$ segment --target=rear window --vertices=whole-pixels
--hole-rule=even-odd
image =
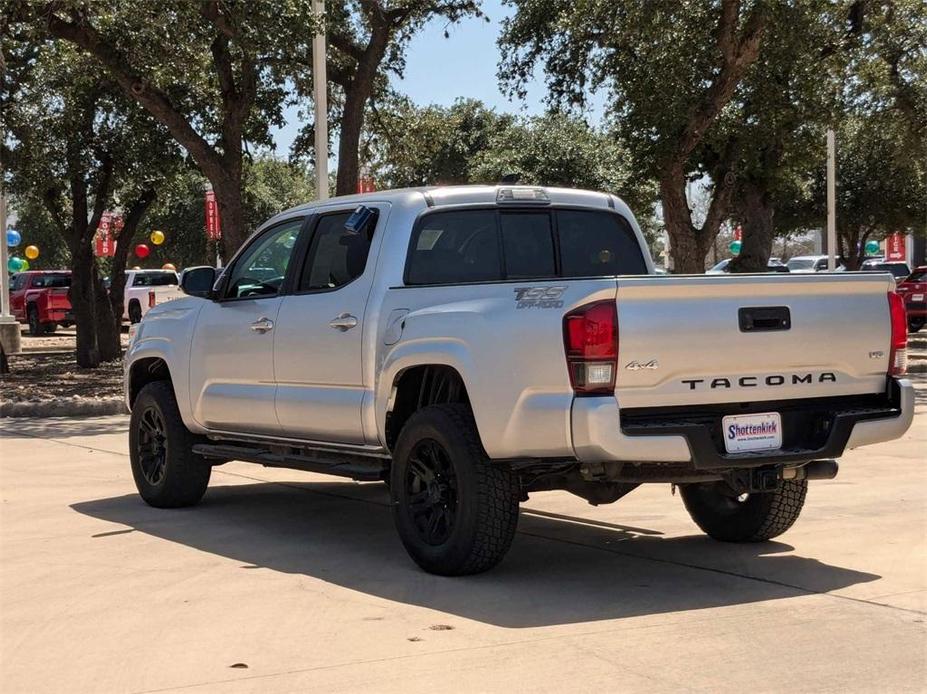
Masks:
[[[70,275],[66,274],[55,274],[53,275],[41,275],[34,277],[32,284],[32,288],[66,288],[70,287]]]
[[[927,276],[927,270],[917,270],[908,277],[908,281],[913,282],[923,282]]]
[[[167,271],[163,272],[140,273],[135,275],[132,286],[138,287],[141,286],[157,286],[178,285],[178,280],[177,275],[173,272]]]
[[[591,210],[483,210],[436,211],[423,217],[413,233],[405,281],[411,285],[436,284],[454,284],[511,279],[571,278],[642,274],[647,272],[644,258],[632,229],[625,219],[616,214]]]

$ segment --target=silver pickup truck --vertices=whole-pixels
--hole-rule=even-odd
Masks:
[[[577,190],[512,186],[471,186],[386,191],[313,203],[281,213],[259,228],[221,273],[205,266],[184,272],[185,297],[152,308],[133,332],[125,364],[125,394],[131,411],[130,444],[132,473],[142,498],[155,507],[195,505],[206,491],[212,466],[235,460],[388,483],[396,527],[411,557],[426,571],[453,576],[487,570],[503,558],[515,534],[519,503],[535,492],[562,488],[596,504],[612,503],[645,482],[676,484],[695,523],[714,539],[736,542],[763,541],[785,532],[800,514],[809,480],[833,478],[844,450],[901,437],[912,421],[915,394],[904,375],[907,324],[890,275],[854,273],[800,275],[656,276],[638,225],[627,206],[612,195]]]

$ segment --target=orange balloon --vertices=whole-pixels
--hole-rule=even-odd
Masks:
[[[24,249],[24,253],[27,258],[31,260],[34,260],[39,257],[39,250],[37,246],[33,245],[29,245]]]
[[[171,263],[165,263],[162,267],[163,270],[168,270],[177,272],[176,271],[176,267]]]

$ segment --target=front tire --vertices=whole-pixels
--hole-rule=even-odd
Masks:
[[[694,522],[707,534],[714,539],[726,542],[761,542],[778,536],[785,532],[793,525],[800,515],[807,493],[807,480],[783,480],[776,491],[760,493],[739,495],[724,482],[681,485],[680,491],[685,506]]]
[[[187,430],[181,418],[171,382],[157,381],[146,385],[138,395],[133,406],[130,420],[129,439],[131,468],[138,492],[149,505],[160,508],[174,508],[194,505],[201,499],[207,488],[212,468],[204,458],[193,453],[192,448],[200,439]]]
[[[483,450],[471,412],[462,404],[428,406],[413,414],[403,428],[396,444],[391,469],[390,490],[394,520],[402,543],[414,561],[427,572],[447,576],[475,574],[488,570],[501,561],[511,545],[517,525],[520,488],[517,477],[512,471],[491,461]]]

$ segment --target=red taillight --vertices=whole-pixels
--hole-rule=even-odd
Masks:
[[[888,298],[891,321],[891,342],[889,356],[889,364],[888,375],[893,376],[899,376],[906,373],[907,365],[907,316],[903,297],[895,292],[888,292]]]
[[[564,319],[564,342],[571,384],[576,393],[609,393],[614,392],[618,353],[618,324],[616,307],[614,301],[606,301],[587,304],[567,314]]]
[[[156,295],[154,291],[148,291],[148,307],[153,308],[156,304]]]

